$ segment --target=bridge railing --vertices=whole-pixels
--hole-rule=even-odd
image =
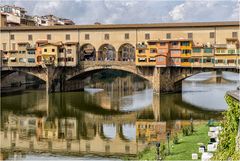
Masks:
[[[81,66],[124,66],[126,65],[135,66],[135,62],[125,61],[83,61],[78,64]]]

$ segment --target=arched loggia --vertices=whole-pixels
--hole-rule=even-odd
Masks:
[[[104,44],[102,45],[101,45],[98,51],[98,60],[103,61],[114,61],[116,58],[116,51],[115,49],[112,45],[108,44]]]
[[[133,45],[128,43],[126,43],[124,44],[119,47],[118,54],[118,61],[133,61],[131,62],[135,61],[135,49]]]
[[[87,43],[89,44],[85,44],[81,46],[80,51],[80,60],[83,61],[87,60],[94,61],[96,60],[96,52],[95,47],[91,44]]]

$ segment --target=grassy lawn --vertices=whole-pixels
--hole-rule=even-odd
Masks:
[[[192,153],[198,153],[198,147],[199,147],[198,143],[202,143],[205,145],[208,143],[209,139],[208,135],[207,135],[209,127],[205,124],[207,123],[202,123],[202,124],[194,126],[195,131],[197,131],[193,134],[189,136],[182,136],[182,133],[179,134],[179,144],[174,145],[171,140],[171,153],[163,160],[191,160],[191,157]],[[156,158],[156,148],[153,146],[139,154],[138,159],[143,160],[155,160]]]

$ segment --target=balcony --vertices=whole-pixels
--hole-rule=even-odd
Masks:
[[[227,48],[227,45],[225,44],[216,44],[215,43],[214,48]]]
[[[137,44],[136,48],[139,49],[147,49],[147,44]]]

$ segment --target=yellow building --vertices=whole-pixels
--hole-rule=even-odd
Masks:
[[[151,41],[150,43],[150,41],[146,43],[141,43],[137,44],[136,53],[136,65],[139,66],[155,66],[156,64],[156,58],[158,54],[157,51],[157,47],[156,42]]]
[[[181,57],[181,66],[186,67],[190,67],[191,65],[191,60],[190,60],[192,52],[192,40],[178,40],[180,41]]]
[[[42,50],[42,59],[43,63],[47,65],[51,65],[58,66],[58,57],[59,53],[63,52],[60,47],[63,45],[59,43],[58,44],[56,43],[57,44],[51,43],[46,43],[48,44],[44,44],[40,46]]]

